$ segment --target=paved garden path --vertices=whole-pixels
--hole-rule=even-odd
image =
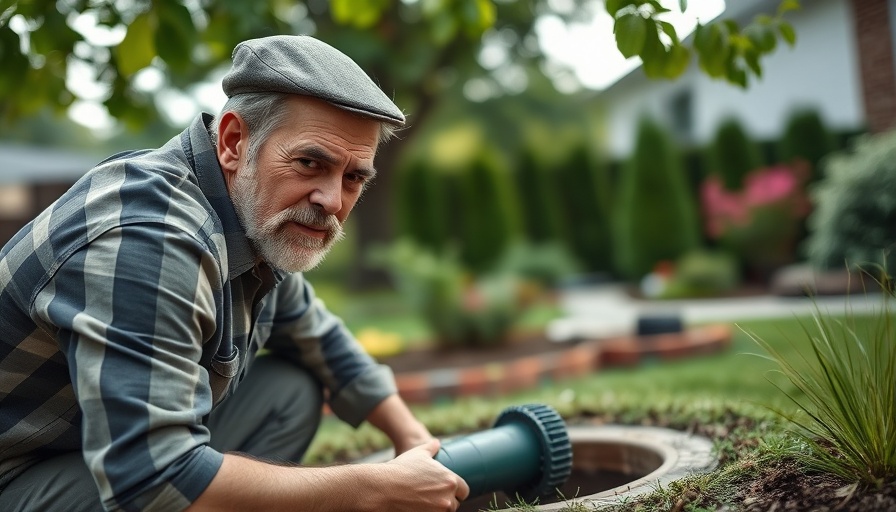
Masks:
[[[868,312],[882,309],[882,296],[878,294],[843,296],[822,296],[811,299],[807,297],[785,297],[770,295],[730,298],[656,301],[633,299],[620,285],[607,284],[603,285],[572,287],[560,293],[560,305],[566,313],[565,317],[552,323],[548,328],[548,336],[555,340],[561,340],[573,337],[600,337],[632,334],[639,316],[678,314],[685,326],[710,322],[720,322],[753,319],[790,317],[810,314],[817,308],[824,313],[841,314],[849,310],[856,312]]]

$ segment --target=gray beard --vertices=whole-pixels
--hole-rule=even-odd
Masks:
[[[261,202],[257,192],[256,169],[254,164],[250,164],[245,168],[238,171],[234,179],[230,193],[236,214],[255,252],[270,266],[283,272],[304,272],[312,269],[321,263],[331,248],[344,237],[343,227],[334,216],[325,214],[313,207],[291,207],[266,219],[262,218]],[[322,239],[287,230],[287,225],[293,222],[326,230],[326,236]]]

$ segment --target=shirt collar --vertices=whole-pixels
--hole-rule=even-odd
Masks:
[[[231,279],[245,272],[256,265],[255,254],[235,211],[225,183],[222,170],[218,161],[214,145],[211,140],[208,128],[213,119],[212,115],[203,112],[181,135],[182,147],[191,163],[198,180],[200,188],[220,220],[227,248],[228,274]]]

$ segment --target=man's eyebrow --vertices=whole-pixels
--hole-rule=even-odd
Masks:
[[[339,160],[324,148],[315,144],[304,146],[298,146],[294,148],[293,152],[310,158],[321,161],[329,165],[339,165]],[[361,167],[354,170],[354,172],[361,175],[368,180],[373,179],[377,173],[376,168],[372,167]]]
[[[293,150],[294,153],[303,155],[313,159],[322,161],[330,165],[334,165],[338,164],[338,159],[332,154],[322,147],[317,145],[310,145],[304,146],[296,146]]]

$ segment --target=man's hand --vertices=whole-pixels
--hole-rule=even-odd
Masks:
[[[464,480],[433,459],[439,448],[440,444],[437,439],[431,439],[426,443],[411,449],[386,464],[393,473],[389,480],[394,480],[396,486],[385,491],[392,494],[389,510],[404,511],[455,511],[461,502],[469,495],[470,489]],[[410,487],[406,490],[396,488],[403,481]]]

